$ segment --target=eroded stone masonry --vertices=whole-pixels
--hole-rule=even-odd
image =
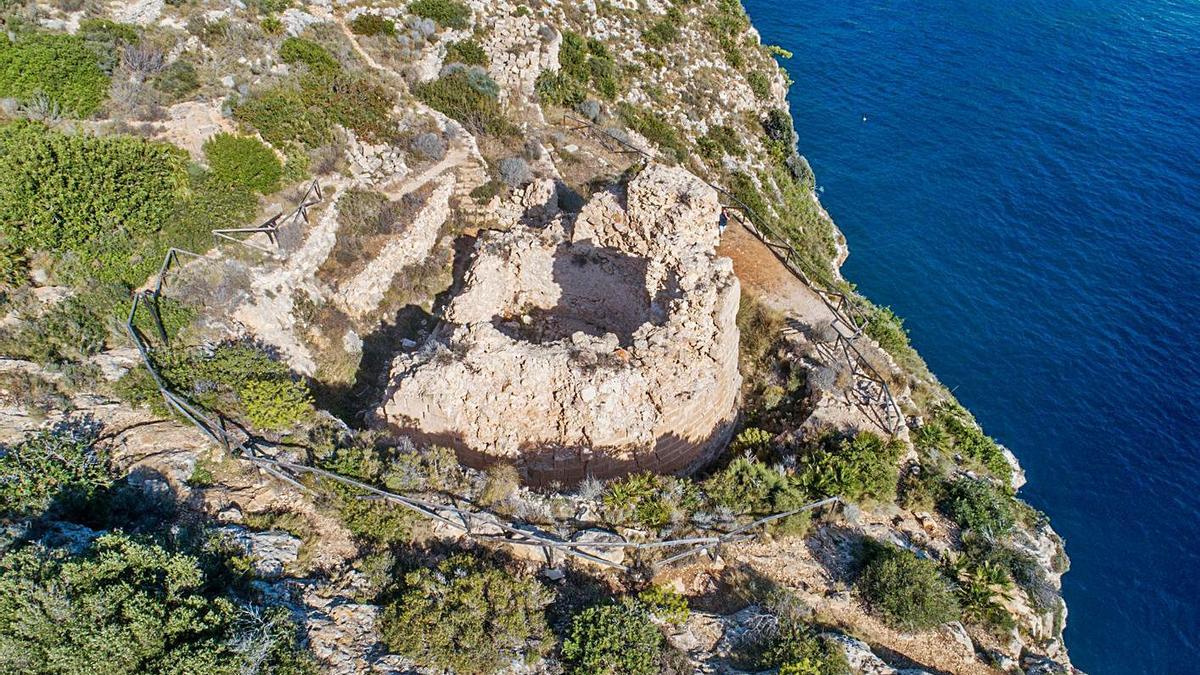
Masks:
[[[552,182],[533,183],[524,194],[525,215],[509,230],[481,233],[458,295],[445,308],[443,325],[418,350],[397,357],[385,399],[375,418],[378,425],[453,447],[464,463],[481,468],[499,460],[515,464],[529,481],[573,483],[590,475],[601,479],[639,470],[684,473],[708,461],[726,443],[736,414],[739,286],[729,259],[717,257],[720,207],[716,191],[682,169],[650,165],[624,186],[597,194],[577,213],[559,213]]]

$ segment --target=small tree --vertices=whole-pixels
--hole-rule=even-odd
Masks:
[[[954,595],[953,585],[941,572],[936,563],[893,545],[870,542],[868,546],[864,567],[857,581],[858,591],[871,610],[892,628],[908,631],[921,631],[958,619],[960,611]]]

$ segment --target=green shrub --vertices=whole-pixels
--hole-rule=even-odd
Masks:
[[[488,66],[489,62],[488,56],[483,48],[474,40],[467,39],[447,44],[446,63],[462,63],[466,65]]]
[[[747,75],[747,80],[750,87],[755,96],[761,100],[769,99],[771,94],[771,85],[768,76],[763,73],[755,70]]]
[[[98,18],[82,19],[74,36],[83,40],[86,46],[93,52],[97,64],[106,75],[111,75],[121,57],[121,52],[124,46],[137,44],[139,40],[137,29],[134,25],[119,23],[106,19]]]
[[[627,598],[618,603],[589,607],[573,617],[568,634],[562,645],[562,656],[569,672],[593,675],[653,675],[660,672],[660,662],[666,642],[663,635],[652,619],[652,612],[643,602]]]
[[[94,427],[61,425],[53,429],[35,433],[10,446],[0,446],[0,516],[7,518],[21,518],[40,515],[55,504],[68,509],[74,505],[84,503],[112,483],[114,477],[109,465],[110,457],[103,447],[96,445],[97,431]]]
[[[256,92],[237,104],[233,111],[234,119],[255,129],[268,142],[277,147],[284,147],[290,143],[298,143],[310,148],[319,147],[329,140],[332,133],[333,121],[327,111],[316,109],[310,105],[305,93],[297,82],[288,82],[264,91]]]
[[[409,657],[423,665],[460,672],[483,673],[496,672],[516,659],[542,656],[552,648],[553,640],[543,611],[552,598],[550,594],[537,580],[511,574],[502,569],[489,566],[473,556],[461,554],[450,557],[433,568],[421,568],[404,575],[404,588],[397,599],[385,608],[382,619],[382,637],[390,650]]]
[[[462,3],[455,0],[416,0],[408,5],[408,11],[417,16],[434,20],[440,25],[447,28],[460,29],[468,27],[471,14],[470,9]]]
[[[606,100],[614,100],[624,87],[619,77],[619,70],[613,57],[605,45],[597,40],[584,38],[576,32],[564,31],[559,57],[560,69],[556,72],[545,71],[537,80],[536,90],[543,104],[552,104],[567,107],[573,107],[585,101],[590,87]]]
[[[791,618],[781,618],[776,632],[767,642],[755,666],[761,669],[778,669],[779,675],[849,675],[852,671],[842,648],[837,642],[819,634],[810,624]]]
[[[193,64],[189,61],[180,58],[175,60],[156,76],[153,80],[154,87],[175,101],[181,100],[198,90],[200,86],[198,74]]]
[[[735,513],[756,516],[764,516],[784,512],[801,507],[808,502],[805,492],[796,485],[794,479],[756,459],[740,457],[730,462],[727,466],[703,483],[707,494],[714,503],[732,509]],[[808,528],[812,517],[807,511],[772,522],[771,527],[781,534],[802,535]]]
[[[867,548],[864,566],[856,582],[858,591],[873,613],[894,629],[907,631],[922,631],[959,618],[959,609],[951,583],[944,577],[936,563],[893,545],[870,542]]]
[[[769,203],[752,177],[742,172],[734,172],[729,178],[729,188],[734,197],[753,211],[755,224],[775,231],[778,236],[788,239],[799,254],[796,263],[814,281],[831,287],[835,282],[832,273],[832,262],[837,254],[837,245],[831,221],[823,215],[814,199],[811,186],[797,181],[789,169],[781,165],[774,165],[760,176],[763,187],[772,192]]]
[[[867,334],[879,344],[881,348],[894,356],[899,357],[910,347],[908,333],[903,324],[903,319],[896,315],[890,307],[875,307],[867,322],[865,330]]]
[[[288,37],[282,43],[279,50],[280,59],[289,65],[302,64],[308,67],[312,72],[331,73],[340,70],[341,66],[337,59],[321,45],[311,40],[297,37]]]
[[[350,27],[353,33],[359,35],[370,36],[383,35],[394,36],[396,33],[396,28],[394,22],[381,16],[373,14],[363,13],[354,18],[350,23]]]
[[[310,416],[314,410],[311,396],[306,385],[291,380],[273,379],[246,382],[239,391],[240,396],[248,419],[258,428],[272,430],[280,430],[285,429]]]
[[[876,434],[863,431],[852,437],[825,436],[805,451],[798,453],[796,472],[798,483],[812,498],[838,495],[853,502],[877,501],[890,502],[895,498],[898,475],[898,461],[904,450],[904,444],[897,439],[886,441]]]
[[[615,520],[622,522],[630,518],[647,528],[659,528],[670,522],[673,510],[663,494],[663,483],[660,477],[649,472],[630,475],[609,484],[603,497],[604,506],[615,514]]]
[[[280,35],[284,32],[285,27],[281,20],[274,16],[266,16],[259,20],[259,26],[264,34],[273,36]]]
[[[263,194],[269,194],[278,190],[283,169],[282,164],[273,151],[255,138],[247,136],[237,136],[226,133],[219,133],[208,139],[203,146],[203,150],[213,176],[218,180],[226,184],[244,187],[249,190]]]
[[[363,499],[366,495],[361,492],[342,485],[327,482],[327,492],[332,494],[332,505],[340,520],[356,539],[383,548],[412,543],[412,530],[417,518],[412,512],[384,501]]]
[[[686,598],[669,587],[655,585],[638,594],[638,600],[645,605],[654,616],[667,623],[674,625],[681,625],[687,621],[690,612]]]
[[[1002,489],[987,481],[968,478],[962,478],[949,483],[944,497],[938,505],[944,513],[962,527],[989,536],[1003,536],[1012,530],[1015,520],[1012,496]]]
[[[151,355],[162,376],[176,391],[206,408],[227,414],[243,416],[258,428],[269,430],[281,430],[305,419],[313,412],[312,400],[306,384],[293,378],[286,364],[276,360],[256,345],[246,342],[222,344],[210,352],[181,348],[161,348],[153,350]]]
[[[80,117],[88,117],[96,111],[107,95],[109,79],[98,62],[97,56],[82,37],[63,34],[47,34],[37,33],[22,35],[14,42],[0,35],[0,98],[13,98],[26,103],[42,94],[66,113]]]
[[[125,280],[131,252],[137,240],[154,235],[166,224],[177,204],[187,193],[186,153],[172,146],[129,136],[98,137],[63,134],[36,123],[18,122],[0,126],[0,237],[23,251],[48,251],[60,258],[73,255],[81,272],[105,281]]]
[[[473,132],[501,136],[508,135],[514,132],[514,127],[506,118],[497,97],[498,87],[482,70],[465,69],[452,72],[438,79],[415,85],[413,91],[416,96],[431,107],[457,120]]]
[[[245,672],[270,672],[282,675],[316,673],[315,664],[299,649],[296,627],[286,610],[254,607],[234,595],[234,588],[224,580],[228,573],[196,555],[171,550],[118,533],[100,535],[86,550],[76,553],[29,544],[9,551],[0,560],[0,638],[7,670],[32,674],[73,673],[200,673],[230,675]]]

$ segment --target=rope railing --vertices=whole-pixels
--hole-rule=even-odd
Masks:
[[[205,411],[174,390],[158,369],[151,354],[153,347],[137,324],[140,310],[146,312],[153,321],[155,333],[163,346],[169,344],[169,337],[162,322],[159,307],[168,274],[177,266],[181,255],[203,257],[188,250],[171,248],[166,253],[153,284],[149,288],[134,293],[126,325],[127,333],[168,408],[178,414],[229,455],[253,465],[268,475],[304,492],[314,491],[300,479],[306,475],[340,484],[361,491],[368,498],[379,499],[462,532],[475,540],[539,548],[621,571],[629,571],[630,566],[607,559],[593,551],[616,549],[637,553],[668,548],[683,549],[652,564],[654,570],[715,549],[722,545],[752,538],[751,531],[781,519],[842,502],[840,497],[827,497],[788,511],[769,515],[728,532],[717,532],[710,535],[651,541],[572,541],[506,521],[494,513],[439,503],[396,493],[317,467],[293,462],[278,456],[279,445],[260,438],[232,423],[219,413]],[[314,181],[289,219],[303,218],[307,222],[307,209],[321,200],[320,186]],[[498,530],[500,534],[489,533],[484,528]]]
[[[868,320],[847,294],[823,286],[813,281],[801,266],[802,256],[798,250],[750,207],[724,187],[698,176],[700,180],[718,192],[727,203],[722,203],[722,212],[726,219],[736,221],[766,246],[788,271],[816,294],[834,317],[831,324],[838,335],[837,339],[855,377],[866,381],[880,392],[880,397],[870,397],[866,407],[880,409],[865,410],[872,421],[887,433],[894,435],[903,425],[903,415],[886,381],[851,343],[863,334]],[[621,153],[638,155],[645,161],[656,161],[654,154],[610,133],[592,121],[563,112],[562,126],[574,131],[584,131],[596,139],[602,146],[611,151],[614,143]]]

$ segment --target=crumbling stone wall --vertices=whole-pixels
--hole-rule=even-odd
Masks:
[[[577,215],[556,214],[542,227],[518,226],[508,231],[482,233],[459,293],[445,309],[443,326],[419,351],[396,358],[386,399],[375,418],[379,425],[454,447],[464,462],[477,467],[504,460],[515,463],[532,483],[575,482],[587,476],[610,477],[634,471],[685,472],[710,459],[727,440],[736,413],[739,285],[729,260],[717,257],[719,203],[714,190],[682,169],[651,165],[625,186],[595,196]]]

